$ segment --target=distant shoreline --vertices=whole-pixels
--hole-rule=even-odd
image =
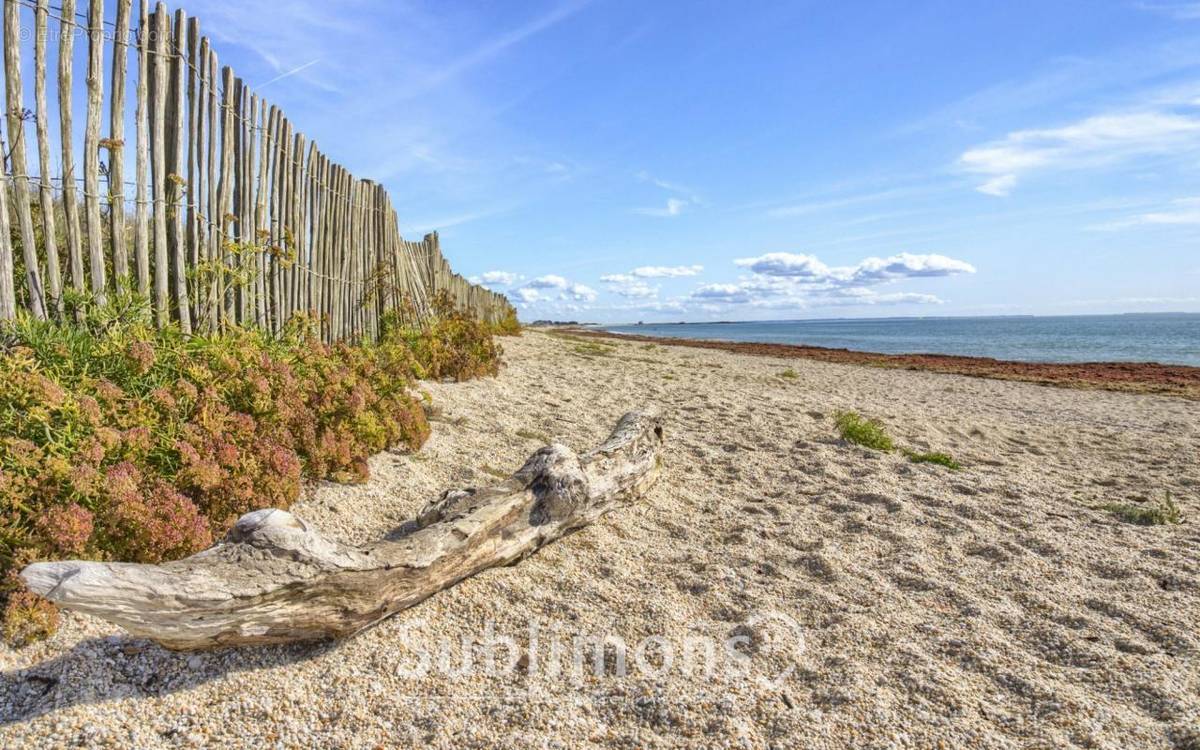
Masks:
[[[1040,363],[946,354],[886,354],[794,344],[739,342],[654,336],[571,327],[566,327],[574,335],[726,351],[751,355],[809,359],[834,363],[867,365],[873,367],[927,371],[976,377],[1019,381],[1069,388],[1089,388],[1138,393],[1162,394],[1200,401],[1200,367],[1142,362]]]

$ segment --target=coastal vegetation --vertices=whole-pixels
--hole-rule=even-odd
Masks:
[[[879,420],[867,418],[854,411],[841,411],[835,414],[835,424],[842,439],[848,442],[881,452],[890,452],[896,449],[895,443]],[[950,455],[943,452],[919,452],[904,447],[899,450],[913,463],[928,463],[938,465],[954,471],[961,470],[961,464]]]
[[[905,449],[904,453],[909,460],[914,463],[930,463],[942,466],[956,472],[962,468],[961,464],[948,454],[943,452],[917,452]]]
[[[853,411],[840,411],[835,416],[835,424],[842,439],[848,442],[874,450],[885,452],[891,452],[895,447],[892,439],[886,432],[882,424],[876,420],[867,418]]]
[[[387,448],[419,449],[430,433],[422,397],[412,395],[417,379],[464,379],[497,374],[501,352],[490,327],[455,309],[444,295],[435,302],[436,316],[419,328],[386,321],[376,342],[323,344],[311,319],[296,315],[278,337],[254,329],[232,328],[215,334],[186,336],[176,327],[156,328],[149,306],[133,295],[115,295],[104,305],[80,305],[78,317],[67,322],[38,321],[24,315],[0,330],[0,596],[4,597],[4,637],[16,644],[53,632],[56,615],[48,603],[23,590],[15,573],[33,560],[64,557],[153,563],[182,557],[207,547],[243,513],[260,507],[288,508],[297,498],[305,478],[355,483],[368,479],[367,457]]]
[[[1183,522],[1182,512],[1168,490],[1162,500],[1149,503],[1109,503],[1099,506],[1124,522],[1138,525],[1147,526],[1179,524]]]

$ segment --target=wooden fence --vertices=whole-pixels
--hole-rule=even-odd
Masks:
[[[369,338],[377,334],[383,314],[394,310],[410,323],[426,318],[434,294],[444,290],[460,306],[493,323],[514,310],[503,296],[471,283],[449,269],[434,232],[416,243],[402,239],[395,209],[381,185],[352,175],[305,138],[279,108],[252,91],[228,66],[219,66],[217,53],[195,19],[140,0],[135,20],[132,0],[116,0],[115,17],[106,20],[103,0],[86,1],[86,12],[77,12],[76,0],[4,0],[3,36],[6,104],[4,189],[0,189],[0,320],[11,319],[22,309],[38,319],[67,315],[72,295],[102,301],[116,289],[131,289],[149,299],[158,325],[178,324],[187,333],[252,324],[276,332],[294,315],[308,314],[319,320],[327,340]],[[87,96],[80,149],[73,115],[75,39],[86,45],[86,71],[80,82]],[[47,54],[50,41],[56,42],[58,129],[52,133],[48,96]],[[21,60],[32,29],[33,107],[29,107]],[[133,100],[133,171],[128,180],[127,107],[130,87]],[[128,83],[131,58],[137,82]]]

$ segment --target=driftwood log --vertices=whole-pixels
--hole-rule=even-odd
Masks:
[[[483,570],[517,562],[551,542],[590,524],[608,511],[641,495],[657,479],[663,435],[659,414],[649,411],[626,413],[605,443],[583,456],[558,443],[540,449],[510,478],[491,488],[448,491],[425,507],[418,517],[383,540],[361,548],[328,540],[298,517],[278,509],[259,510],[242,516],[220,544],[188,558],[160,565],[74,561],[34,563],[20,573],[29,589],[66,608],[100,617],[169,648],[183,650],[345,637]]]

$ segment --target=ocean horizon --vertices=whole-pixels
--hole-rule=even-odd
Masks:
[[[1026,315],[940,317],[841,318],[761,321],[723,321],[603,325],[598,327],[609,332],[719,341],[801,345],[886,354],[938,354],[983,357],[1014,361],[1056,363],[1105,362],[1152,362],[1200,367],[1200,313],[1125,313],[1121,314],[1044,316]]]

